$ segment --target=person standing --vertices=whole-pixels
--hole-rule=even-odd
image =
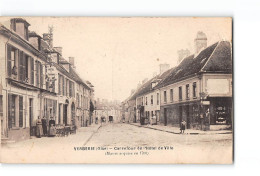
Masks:
[[[41,138],[42,134],[42,130],[43,132],[42,127],[42,122],[39,116],[38,117],[36,124],[36,137]]]
[[[53,117],[51,117],[49,123],[49,135],[50,137],[54,137],[56,134],[55,123],[55,119],[54,121]]]
[[[185,120],[182,120],[181,125],[181,129],[180,127],[181,133],[184,133],[186,125],[186,124]]]
[[[45,136],[47,136],[47,121],[44,115],[41,121],[42,122],[43,134]]]

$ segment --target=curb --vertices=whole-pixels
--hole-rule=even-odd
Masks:
[[[165,132],[174,134],[178,134],[181,135],[181,133],[178,133],[171,131],[159,129],[146,126],[136,125],[137,124],[128,123],[131,125],[142,128],[146,128],[155,130]],[[190,135],[208,135],[223,134],[232,134],[232,132],[228,132],[216,133],[208,133],[210,134],[204,133],[200,133],[193,132],[189,133],[185,133],[183,134]]]

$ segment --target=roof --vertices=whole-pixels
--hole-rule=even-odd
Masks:
[[[82,80],[82,79],[74,69],[70,67],[70,73],[74,78],[74,80],[81,84],[82,84],[89,89],[91,88],[85,83],[86,82]]]
[[[155,81],[156,81],[160,82],[158,84],[166,78],[171,72],[174,68],[172,68],[168,70],[161,74],[154,77],[143,84],[142,84],[140,88],[135,91],[135,93],[131,96],[130,96],[128,100],[133,100],[140,96],[150,92],[155,89],[155,87],[153,88],[151,87],[151,83]]]
[[[231,50],[231,46],[230,42],[225,41],[221,41],[214,44],[206,48],[200,52],[197,56],[193,55],[191,55],[187,57],[171,72],[167,78],[160,82],[155,88],[160,88],[180,81],[192,76],[194,76],[198,74],[207,72],[214,73],[232,73],[232,63]]]
[[[34,37],[43,38],[39,35],[34,31],[30,31],[29,33],[29,37]]]

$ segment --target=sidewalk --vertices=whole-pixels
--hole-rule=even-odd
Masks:
[[[132,125],[145,128],[161,131],[176,134],[180,134],[180,128],[176,127],[169,126],[157,125],[149,125],[151,124],[145,125],[140,125],[140,123],[130,123],[128,124]],[[184,133],[184,134],[195,135],[203,135],[220,134],[232,134],[232,131],[230,130],[224,130],[212,131],[214,130],[206,131],[190,129],[186,129]]]
[[[34,136],[31,137],[31,139],[10,143],[2,144],[2,147],[12,148],[23,147],[29,144],[38,144],[43,146],[48,145],[48,146],[53,145],[57,145],[57,143],[62,144],[64,144],[74,146],[83,146],[94,134],[101,126],[100,124],[93,124],[90,126],[86,127],[82,127],[78,129],[77,128],[76,134],[71,134],[67,136],[61,137],[56,136],[54,137],[45,137],[37,138]]]

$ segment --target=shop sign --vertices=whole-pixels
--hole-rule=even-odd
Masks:
[[[210,101],[202,101],[202,103],[200,104],[205,105],[210,105]]]

